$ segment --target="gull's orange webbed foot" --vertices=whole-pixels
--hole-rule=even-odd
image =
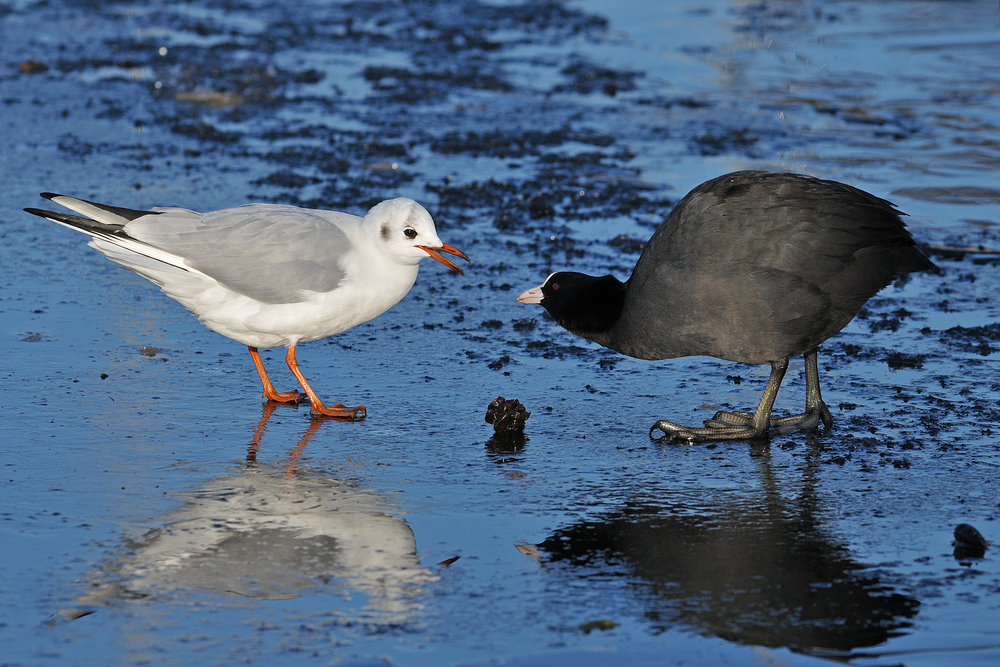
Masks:
[[[295,356],[295,345],[291,344],[288,348],[286,355],[286,363],[308,396],[312,407],[312,412],[319,416],[352,421],[366,418],[366,410],[363,404],[356,407],[348,407],[339,402],[331,406],[326,406],[311,387],[298,366]]]
[[[348,407],[339,402],[332,406],[326,406],[321,403],[312,405],[312,411],[319,416],[352,421],[364,419],[366,416],[366,410],[364,405],[360,405],[355,407]]]
[[[306,394],[297,391],[281,392],[274,391],[273,386],[269,392],[267,389],[264,390],[263,397],[271,401],[282,403],[297,403],[306,398]]]

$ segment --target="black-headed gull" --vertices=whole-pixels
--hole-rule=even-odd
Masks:
[[[293,403],[301,398],[300,392],[276,392],[266,372],[257,349],[286,345],[286,361],[318,415],[354,420],[366,416],[365,406],[324,405],[300,371],[295,356],[295,345],[340,333],[376,317],[400,301],[414,285],[420,260],[428,256],[459,273],[464,273],[445,253],[470,261],[465,253],[439,240],[432,217],[421,205],[406,197],[377,203],[364,217],[338,212],[259,203],[205,213],[174,207],[133,210],[45,192],[41,196],[82,215],[76,215],[31,208],[25,211],[92,236],[90,244],[111,260],[157,284],[166,295],[181,303],[211,330],[247,345],[262,382],[265,399]]]

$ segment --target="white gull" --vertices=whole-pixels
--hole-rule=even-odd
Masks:
[[[372,319],[398,303],[414,285],[420,260],[429,256],[456,272],[465,274],[445,253],[470,261],[462,251],[439,240],[432,217],[420,204],[404,197],[378,203],[363,217],[340,212],[260,203],[204,213],[173,207],[133,210],[45,192],[42,196],[81,215],[29,208],[25,211],[92,236],[90,244],[111,260],[157,284],[165,294],[179,302],[211,330],[247,345],[261,379],[265,399],[293,403],[303,398],[299,392],[277,392],[266,373],[257,348],[287,346],[286,361],[310,401],[313,413],[352,421],[367,415],[364,406],[324,405],[300,371],[295,356],[296,344],[335,335]]]

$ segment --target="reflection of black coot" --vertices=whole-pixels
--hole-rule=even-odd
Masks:
[[[851,559],[846,549],[823,534],[808,517],[772,512],[749,500],[723,511],[694,514],[682,508],[651,508],[633,505],[607,518],[574,524],[559,530],[538,546],[543,562],[550,575],[608,582],[608,572],[619,572],[618,581],[634,592],[643,616],[657,627],[694,626],[731,641],[807,651],[823,649],[843,651],[880,644],[909,626],[920,602],[887,589],[875,576],[858,572],[863,567]],[[621,598],[618,591],[607,596]]]
[[[567,272],[552,273],[543,285],[524,292],[518,301],[543,305],[560,325],[576,334],[627,355],[652,360],[704,355],[747,364],[770,364],[773,371],[756,412],[722,412],[706,422],[706,428],[690,428],[661,419],[650,432],[662,431],[663,439],[696,440],[742,439],[761,436],[770,428],[814,428],[821,420],[829,427],[833,419],[820,394],[815,348],[849,323],[868,299],[902,274],[936,268],[916,247],[893,204],[848,185],[799,175],[744,171],[726,175],[699,185],[679,202],[647,243],[628,281]],[[770,411],[791,357],[805,356],[807,389],[806,412],[778,420],[770,420]]]

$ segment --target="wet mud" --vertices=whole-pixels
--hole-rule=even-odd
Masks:
[[[5,139],[4,198],[0,205],[0,369],[3,428],[0,521],[3,664],[218,663],[270,661],[341,664],[600,664],[753,663],[892,665],[989,664],[999,658],[1000,439],[1000,249],[998,19],[995,2],[708,2],[651,8],[644,3],[308,2],[291,5],[221,1],[178,5],[62,2],[0,4],[0,121]],[[514,298],[558,268],[626,277],[657,224],[690,187],[742,167],[797,171],[848,182],[896,202],[939,273],[909,276],[872,299],[854,322],[820,348],[820,377],[834,428],[736,444],[658,445],[646,435],[657,418],[694,424],[714,410],[756,406],[768,370],[704,358],[641,363],[578,339]],[[299,348],[301,364],[322,394],[369,407],[367,420],[351,424],[313,421],[306,407],[261,405],[256,375],[243,347],[209,332],[153,287],[87,249],[84,238],[21,212],[45,190],[136,208],[171,204],[207,211],[253,200],[362,212],[388,196],[412,196],[431,211],[441,235],[474,260],[464,278],[427,265],[404,302],[367,325]],[[515,397],[532,417],[506,438],[483,420],[484,407],[497,396]],[[798,411],[805,396],[801,360],[793,360],[777,403],[778,413]],[[983,551],[956,550],[954,530],[972,524],[988,543]],[[270,368],[284,353],[265,353]]]

